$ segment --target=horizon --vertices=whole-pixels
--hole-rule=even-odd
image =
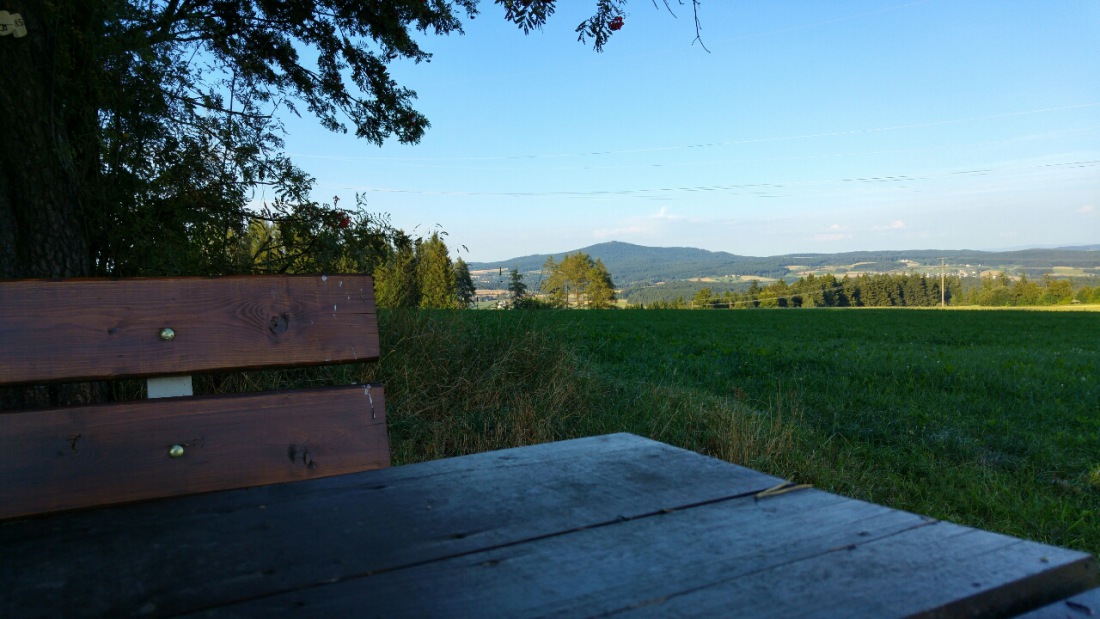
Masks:
[[[356,193],[366,196],[368,213],[389,213],[392,224],[416,235],[442,228],[453,253],[469,262],[500,260],[502,255],[552,254],[560,246],[588,246],[613,239],[634,244],[689,247],[754,256],[966,246],[982,252],[1021,246],[1092,245],[1100,226],[1100,131],[1100,5],[1086,0],[952,3],[939,0],[853,0],[843,3],[789,3],[747,7],[709,0],[700,6],[703,48],[696,42],[690,5],[678,8],[678,17],[637,0],[602,55],[577,42],[573,27],[593,10],[590,2],[561,4],[545,29],[526,36],[503,21],[500,6],[485,2],[479,18],[465,23],[466,36],[418,38],[434,56],[431,63],[391,67],[397,82],[419,92],[418,108],[433,123],[420,145],[386,144],[381,148],[319,128],[313,118],[286,117],[286,153],[317,180],[313,199],[354,205]]]
[[[462,260],[473,265],[494,265],[534,257],[563,255],[586,251],[601,245],[622,244],[649,249],[677,249],[698,250],[714,253],[724,253],[747,258],[768,258],[805,255],[826,255],[856,253],[877,253],[932,252],[955,253],[975,252],[997,254],[1036,250],[1067,251],[1100,251],[1100,249],[1089,249],[1093,247],[1100,248],[1100,243],[1085,243],[1062,246],[1063,245],[1040,246],[1030,245],[988,250],[969,248],[920,248],[912,247],[893,249],[895,248],[861,249],[831,252],[794,252],[764,255],[745,254],[722,250],[710,250],[698,247],[678,245],[672,246],[646,245],[616,240],[610,240],[567,250],[532,253],[494,260]]]

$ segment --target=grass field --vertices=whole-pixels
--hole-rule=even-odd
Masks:
[[[1100,554],[1100,315],[1086,312],[887,310],[695,311],[396,312],[382,314],[383,360],[368,378],[386,382],[395,464],[510,446],[616,431],[633,432],[843,494],[974,526]]]

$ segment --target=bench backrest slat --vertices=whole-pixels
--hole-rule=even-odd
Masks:
[[[0,519],[52,511],[313,478],[386,467],[390,463],[382,391],[379,386],[358,386],[213,397],[181,398],[0,414]]]
[[[314,276],[197,278],[142,278],[115,280],[16,280],[1,283],[0,292],[0,384],[33,383],[139,377],[230,369],[298,366],[375,360],[379,353],[372,280],[366,276]],[[163,340],[161,331],[170,328],[175,337]]]

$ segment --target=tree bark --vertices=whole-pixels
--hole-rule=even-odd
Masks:
[[[23,15],[28,35],[17,39],[10,35],[0,39],[0,110],[4,110],[4,137],[0,142],[0,275],[6,278],[86,276],[91,272],[84,218],[94,191],[87,183],[96,173],[95,151],[84,147],[94,141],[97,129],[97,109],[90,93],[74,93],[72,89],[88,84],[82,77],[97,75],[91,54],[80,51],[79,24],[73,19],[90,19],[78,15],[79,9],[59,8],[51,11],[40,2],[8,1],[9,11]]]
[[[90,6],[71,7],[74,3],[49,4],[37,1],[7,0],[5,9],[22,15],[28,35],[18,38],[10,35],[0,38],[0,105],[4,125],[0,148],[0,278],[63,277],[87,276],[91,271],[86,216],[94,206],[94,180],[98,172],[97,151],[92,147],[97,141],[98,112],[90,82],[99,72],[92,50],[80,48],[93,38],[95,20],[103,15]],[[102,383],[0,388],[0,410],[87,403],[105,399],[107,389]]]

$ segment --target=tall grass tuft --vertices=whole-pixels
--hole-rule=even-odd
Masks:
[[[706,451],[719,458],[754,468],[765,469],[780,475],[791,469],[791,459],[800,447],[801,434],[796,434],[804,422],[799,397],[791,390],[784,390],[780,385],[768,408],[760,411],[739,407],[732,407],[729,403],[709,410],[715,418],[713,424],[714,429],[713,446]]]
[[[366,367],[361,380],[381,382],[386,386],[388,418],[394,465],[542,442],[578,435],[579,422],[592,398],[593,381],[563,335],[534,323],[526,313],[482,313],[414,310],[394,310],[380,314],[382,355],[379,363]]]

